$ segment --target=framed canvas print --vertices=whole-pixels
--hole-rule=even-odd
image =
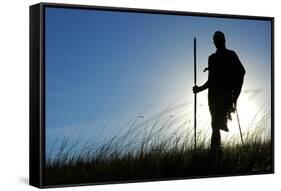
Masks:
[[[172,11],[59,4],[41,3],[30,7],[30,184],[39,188],[66,186],[180,179],[206,177],[229,176],[274,173],[274,19],[270,17],[214,14]]]

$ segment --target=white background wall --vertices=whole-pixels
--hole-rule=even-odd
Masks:
[[[28,185],[28,152],[29,96],[29,6],[38,2],[34,0],[23,0],[19,1],[11,0],[2,0],[0,4],[0,190],[6,191],[37,190]],[[214,0],[210,1],[206,0],[133,0],[81,0],[79,1],[61,0],[53,2],[96,5],[117,6],[139,8],[161,9],[230,14],[237,14],[271,16],[275,17],[275,50],[276,95],[276,114],[275,135],[276,139],[275,143],[276,157],[275,155],[276,173],[273,175],[266,175],[235,177],[186,180],[159,182],[94,186],[77,187],[73,188],[53,189],[54,190],[98,190],[102,191],[125,190],[188,190],[228,190],[226,191],[247,190],[257,191],[260,190],[279,190],[281,185],[280,148],[281,144],[280,129],[279,127],[280,123],[280,90],[279,81],[281,80],[280,69],[280,36],[281,32],[280,23],[281,16],[280,7],[277,0],[254,0],[256,1],[236,0],[231,1],[223,0]]]

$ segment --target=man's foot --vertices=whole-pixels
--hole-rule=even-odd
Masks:
[[[227,115],[227,119],[232,120],[232,118],[231,113],[228,113]]]
[[[226,132],[230,131],[229,130],[227,126],[228,125],[223,125],[225,126],[221,126],[220,129]]]

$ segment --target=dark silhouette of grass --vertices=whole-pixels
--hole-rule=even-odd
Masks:
[[[82,144],[77,141],[70,141],[70,137],[64,139],[61,144],[58,150],[55,154],[50,154],[46,157],[45,176],[45,185],[51,185],[64,184],[87,183],[109,182],[116,181],[130,181],[151,179],[172,178],[230,174],[243,173],[272,172],[272,153],[271,140],[262,138],[263,132],[270,128],[270,113],[264,115],[259,122],[250,124],[256,126],[254,131],[245,133],[245,143],[244,147],[233,139],[229,139],[222,147],[222,154],[220,162],[215,161],[211,154],[208,144],[209,140],[203,131],[198,132],[197,150],[193,149],[192,127],[188,127],[188,122],[176,123],[169,117],[161,123],[159,118],[149,127],[145,126],[140,130],[135,119],[127,132],[120,136],[114,136],[106,141],[100,146],[96,146],[94,142],[90,138]]]
[[[237,173],[244,173],[272,171],[271,167],[272,161],[271,145],[270,142],[253,142],[245,144],[244,148],[240,145],[230,146],[223,148],[222,162],[217,166],[213,164],[209,149],[204,147],[198,147],[196,151],[189,149],[175,147],[167,150],[163,148],[157,151],[151,150],[143,152],[141,151],[134,153],[129,152],[121,154],[113,150],[109,152],[108,148],[101,150],[99,154],[94,156],[90,155],[79,156],[76,158],[68,158],[65,156],[60,159],[46,165],[45,183],[48,185],[57,184],[90,183],[110,181],[135,180],[162,178],[185,177],[195,176],[218,175]]]
[[[55,140],[46,156],[45,163],[45,185],[92,183],[122,181],[130,181],[156,179],[177,178],[214,175],[221,175],[265,172],[272,173],[272,148],[270,136],[271,130],[271,112],[267,105],[261,107],[253,119],[247,132],[244,132],[244,146],[240,145],[240,140],[234,137],[226,137],[227,142],[223,142],[221,159],[219,162],[215,160],[209,149],[210,135],[206,132],[199,129],[197,133],[197,147],[195,151],[193,145],[194,141],[193,132],[193,125],[186,119],[188,115],[192,115],[192,110],[187,115],[180,109],[188,107],[188,103],[181,104],[177,106],[173,105],[186,94],[183,94],[169,105],[158,115],[153,116],[144,121],[137,122],[145,117],[143,113],[151,107],[150,106],[142,111],[133,119],[128,122],[122,129],[126,129],[125,132],[118,132],[102,142],[97,139],[97,132],[94,132],[87,140],[81,141],[72,137],[77,132],[72,132],[69,136],[60,141]]]

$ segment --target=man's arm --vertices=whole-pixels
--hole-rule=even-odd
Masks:
[[[197,85],[193,87],[193,93],[198,93],[205,90],[209,88],[210,82],[210,80],[212,80],[212,56],[213,55],[209,56],[208,61],[208,68],[206,68],[205,67],[204,72],[208,70],[209,71],[208,76],[208,80],[201,86],[197,86]]]
[[[207,80],[202,86],[197,86],[197,85],[193,87],[193,93],[198,93],[202,91],[203,91],[209,87],[209,84]]]

